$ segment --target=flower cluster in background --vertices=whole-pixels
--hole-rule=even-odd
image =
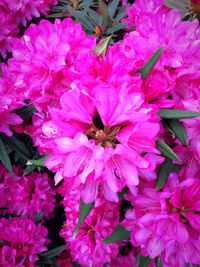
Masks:
[[[40,13],[47,15],[48,12],[51,6],[56,4],[58,0],[32,0],[34,1],[26,0],[12,0],[14,1],[6,0],[2,0],[0,4],[0,53],[5,59],[7,51],[11,52],[12,48],[12,43],[14,42],[14,38],[19,34],[20,30],[19,26],[21,25],[26,26],[27,21],[31,20],[33,16],[34,17],[40,17]]]
[[[83,30],[92,25],[83,15],[77,23],[70,18],[50,20],[41,19],[38,25],[31,23],[20,38],[11,39],[18,33],[18,25],[48,12],[50,5],[55,5],[57,1],[28,1],[12,2],[4,0],[0,5],[1,19],[7,20],[7,26],[0,29],[0,53],[6,58],[6,51],[12,51],[12,56],[1,66],[0,91],[0,180],[0,259],[1,267],[48,266],[74,267],[78,265],[85,267],[149,266],[178,267],[193,266],[200,263],[200,118],[200,29],[198,20],[183,21],[179,12],[164,5],[163,0],[137,0],[127,8],[127,2],[109,1],[109,9],[102,0],[98,1],[99,9],[84,2],[71,1],[72,6],[79,12],[86,9],[88,13],[100,18],[98,27],[104,27],[103,40],[96,40],[96,28],[92,29],[93,35],[88,34]],[[126,17],[119,14],[117,8],[118,3],[126,12]],[[115,25],[116,13],[120,17],[121,23]]]

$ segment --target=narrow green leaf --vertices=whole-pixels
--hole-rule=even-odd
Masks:
[[[181,169],[183,166],[184,165],[174,164],[171,162],[173,161],[167,158],[166,159],[160,166],[160,167],[157,178],[156,183],[156,190],[161,190],[165,185],[167,181],[169,174],[173,172],[178,173]]]
[[[107,238],[102,241],[105,243],[111,243],[124,240],[128,240],[130,237],[130,232],[126,230],[123,226],[119,224],[116,228]]]
[[[115,14],[116,14],[117,8],[119,4],[120,0],[113,0],[109,5],[108,9],[109,11],[110,17],[113,18],[114,18]]]
[[[171,173],[172,172],[178,173],[181,169],[183,166],[183,164],[173,164],[171,169]]]
[[[15,112],[18,116],[19,115],[22,119],[26,119],[32,117],[32,116],[36,111],[35,107],[32,105],[28,106],[25,106],[19,109],[16,109]]]
[[[151,71],[154,67],[159,59],[163,50],[163,47],[160,47],[160,48],[156,50],[156,51],[150,58],[142,68],[140,68],[138,72],[142,74],[142,78],[143,80],[146,79],[146,78]]]
[[[118,23],[118,24],[111,27],[107,29],[107,34],[111,34],[118,31],[126,28],[126,23]]]
[[[120,19],[123,19],[125,16],[126,18],[126,13],[125,9],[122,9],[121,12],[119,12],[117,16],[114,18],[114,22],[118,22],[122,20]]]
[[[76,20],[80,22],[85,29],[92,33],[93,33],[94,29],[94,26],[91,21],[90,21],[88,16],[84,13],[80,11],[76,11],[74,14],[74,16],[76,19]]]
[[[53,13],[55,14],[50,14],[46,17],[49,18],[63,18],[64,17],[63,13]]]
[[[17,139],[14,135],[10,137],[8,137],[5,135],[2,136],[4,142],[9,146],[17,153],[19,154],[19,156],[26,160],[28,160],[28,158],[31,158],[31,155],[28,149],[25,145],[24,143]]]
[[[66,246],[67,245],[63,245],[59,246],[48,251],[42,254],[42,256],[43,256],[49,259],[54,257],[56,256],[65,250]]]
[[[180,141],[184,146],[188,146],[187,139],[187,134],[186,130],[184,126],[180,121],[176,120],[168,120],[168,122],[169,126],[174,133],[175,135]]]
[[[98,56],[101,55],[106,55],[109,44],[112,37],[112,35],[108,37],[107,37],[101,41],[94,47],[93,52],[94,54]]]
[[[159,257],[156,257],[155,261],[156,265],[156,267],[163,267],[161,260]]]
[[[13,175],[13,172],[12,167],[8,153],[4,144],[0,136],[0,160],[7,170]]]
[[[161,140],[157,140],[156,145],[157,148],[161,153],[163,155],[170,159],[175,160],[180,162],[181,161],[177,155],[175,153],[166,143]]]
[[[109,25],[110,25],[111,21],[108,8],[104,1],[102,0],[98,0],[99,7],[101,15],[102,15],[103,21],[103,27],[105,31]]]
[[[36,169],[38,167],[34,165],[28,165],[25,169],[23,175],[26,176]]]
[[[98,24],[99,14],[100,13],[98,13],[92,9],[90,8],[86,8],[88,15],[91,19],[93,24],[96,25]]]
[[[177,138],[176,137],[174,133],[170,127],[168,123],[168,120],[164,119],[162,120],[161,120],[163,127],[168,131],[169,131],[173,139]]]
[[[56,267],[60,267],[60,265],[57,265],[56,262],[56,258],[51,258],[41,257],[41,259],[34,263],[36,264],[33,266],[47,267],[47,266]]]
[[[38,213],[35,217],[35,222],[36,224],[40,222],[41,221],[44,214],[44,211],[42,211]]]
[[[27,165],[33,165],[37,166],[44,167],[44,163],[47,157],[48,156],[44,156],[44,157],[39,158],[41,159],[36,159],[28,160],[26,164]]]
[[[166,159],[161,165],[159,170],[156,182],[156,190],[161,190],[165,185],[172,168],[173,164],[172,165],[172,160],[168,159]]]
[[[148,267],[151,261],[152,260],[148,257],[145,257],[140,255],[140,260],[139,267]]]
[[[160,109],[158,113],[159,116],[164,119],[180,119],[189,118],[200,117],[200,112],[196,112],[183,110],[179,110],[165,109]]]
[[[74,230],[73,235],[75,238],[81,225],[84,221],[85,219],[88,215],[94,206],[95,202],[93,202],[86,204],[83,202],[82,197],[80,200],[79,216],[79,218],[78,223]]]
[[[83,267],[77,262],[72,262],[72,267]]]

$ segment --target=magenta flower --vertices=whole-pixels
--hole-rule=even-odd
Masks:
[[[2,197],[0,204],[2,208],[6,208],[6,212],[10,214],[16,214],[22,217],[27,217],[34,220],[37,214],[44,211],[43,219],[47,219],[52,217],[54,209],[55,201],[55,191],[51,187],[49,178],[47,174],[38,173],[34,173],[34,172],[27,176],[20,175],[21,168],[15,169],[15,175],[13,178],[10,173],[1,166],[4,171],[2,174],[2,180],[0,185],[0,189]]]
[[[124,223],[127,228],[132,231],[131,238],[133,245],[140,246],[143,255],[149,255],[151,259],[161,255],[161,259],[166,266],[172,265],[174,260],[175,260],[177,266],[184,267],[186,263],[195,264],[199,264],[200,260],[199,253],[199,246],[198,246],[200,238],[199,233],[199,228],[200,216],[199,218],[200,200],[199,196],[200,184],[199,179],[189,178],[180,183],[175,174],[172,174],[163,192],[156,192],[154,188],[154,184],[148,184],[142,189],[140,194],[132,199],[134,207],[133,214],[129,210],[128,216]],[[132,218],[132,224],[129,223],[130,219],[128,218]]]
[[[38,258],[37,254],[48,249],[45,247],[47,232],[46,228],[40,225],[36,226],[30,219],[13,218],[9,220],[2,218],[0,221],[0,239],[2,243],[0,250],[0,261],[3,266],[9,266],[26,267],[24,266],[33,267],[34,263]]]
[[[154,153],[159,153],[155,148],[155,141],[159,130],[158,119],[156,115],[157,110],[155,106],[149,105],[143,105],[143,98],[141,92],[129,92],[124,88],[117,92],[116,88],[111,87],[107,88],[101,87],[95,87],[90,94],[75,88],[70,90],[61,97],[61,109],[51,109],[52,124],[56,126],[56,132],[55,136],[50,136],[52,151],[49,153],[52,155],[45,165],[52,170],[59,172],[58,179],[56,175],[56,184],[64,177],[66,179],[79,179],[84,188],[85,193],[82,196],[85,202],[87,197],[86,192],[90,191],[90,193],[101,184],[104,188],[105,195],[111,200],[118,201],[117,192],[121,191],[124,186],[128,185],[131,190],[135,190],[135,186],[139,183],[138,174],[139,168],[143,169],[147,169],[149,165],[148,161],[143,158],[140,154],[149,152]],[[56,171],[55,158],[55,154],[59,158],[59,166]],[[64,169],[61,177],[60,174],[61,170],[60,165]],[[139,135],[144,138],[143,144]],[[60,121],[56,113],[60,114]],[[61,163],[60,159],[63,159]],[[147,133],[148,129],[149,135]]]
[[[79,262],[83,266],[95,266],[99,267],[106,263],[110,263],[112,259],[116,257],[118,253],[118,244],[114,243],[106,244],[102,242],[108,235],[112,232],[119,222],[119,208],[118,204],[113,203],[105,201],[101,195],[96,201],[95,206],[87,217],[83,224],[82,224],[76,237],[73,237],[72,233],[78,221],[79,206],[80,198],[80,191],[76,189],[71,191],[67,183],[63,183],[60,190],[64,197],[63,206],[64,204],[66,215],[66,222],[63,227],[60,234],[65,240],[68,244],[68,249],[70,249],[72,260]]]
[[[9,60],[9,67],[16,76],[16,84],[20,79],[21,83],[21,88],[26,96],[26,98],[30,98],[31,100],[38,109],[46,111],[48,110],[48,106],[58,106],[60,97],[70,84],[77,76],[73,68],[74,60],[78,58],[82,55],[87,54],[95,44],[93,37],[86,37],[79,23],[75,24],[71,19],[66,19],[61,22],[58,18],[53,24],[46,20],[41,20],[39,25],[32,24],[25,32],[24,36],[16,40],[13,44],[13,58]]]
[[[11,74],[6,66],[2,64],[2,73],[3,77],[0,78],[0,132],[2,132],[11,137],[12,133],[12,132],[10,128],[12,126],[21,124],[23,121],[19,116],[14,113],[14,110],[21,107],[23,104],[23,98],[22,93],[17,92],[19,91],[14,86],[14,79],[12,74]]]

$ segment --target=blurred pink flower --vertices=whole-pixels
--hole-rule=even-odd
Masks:
[[[40,225],[36,226],[31,220],[23,218],[13,218],[9,220],[2,218],[0,221],[0,239],[2,244],[0,248],[0,261],[3,267],[11,266],[24,267],[33,267],[35,262],[38,258],[37,254],[46,251],[47,249],[45,245],[47,241],[46,237],[47,235],[47,231],[45,227]]]
[[[34,220],[37,214],[44,212],[42,219],[44,220],[52,217],[54,209],[55,201],[55,193],[54,189],[50,186],[50,180],[47,174],[43,173],[38,173],[34,172],[25,177],[21,173],[23,170],[20,168],[15,169],[15,173],[14,177],[6,170],[1,166],[4,170],[2,174],[2,179],[0,185],[0,189],[3,200],[0,202],[0,206],[7,209],[6,211],[10,214],[16,214],[22,217],[26,217]]]
[[[78,222],[79,207],[80,199],[80,192],[78,189],[74,190],[70,190],[68,184],[64,182],[64,183],[59,190],[64,197],[63,204],[65,209],[66,215],[66,222],[63,227],[60,234],[65,240],[68,244],[68,249],[70,249],[72,259],[78,262],[82,265],[87,266],[94,266],[101,267],[105,263],[110,263],[112,259],[114,259],[118,253],[118,243],[114,243],[106,244],[102,242],[106,237],[110,235],[115,228],[119,222],[119,208],[118,204],[106,201],[100,194],[96,200],[95,205],[81,226],[75,238],[72,234]]]

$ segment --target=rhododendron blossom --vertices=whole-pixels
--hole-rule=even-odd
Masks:
[[[47,230],[45,227],[40,225],[36,226],[31,220],[22,218],[13,218],[9,220],[2,218],[0,221],[0,238],[3,245],[0,249],[0,263],[4,266],[21,266],[26,267],[24,266],[32,267],[34,266],[34,262],[38,259],[37,254],[48,249],[45,246],[46,242]]]
[[[77,223],[79,210],[80,192],[78,189],[69,191],[68,183],[64,183],[59,190],[64,197],[63,204],[65,209],[66,215],[66,222],[63,227],[60,233],[68,243],[68,247],[71,252],[71,256],[73,260],[76,260],[85,266],[95,266],[99,267],[103,265],[103,263],[110,263],[112,259],[116,257],[118,253],[118,243],[105,244],[102,242],[114,229],[117,225],[119,220],[119,205],[111,202],[109,203],[100,195],[96,202],[95,206],[91,214],[87,218],[81,226],[81,227],[75,239],[73,236],[73,231]]]
[[[91,94],[74,89],[70,90],[61,97],[61,106],[64,111],[53,109],[51,113],[53,124],[54,122],[54,112],[65,113],[65,122],[73,122],[70,128],[76,127],[77,133],[73,137],[68,129],[59,131],[61,135],[66,137],[51,137],[54,141],[55,145],[52,146],[54,152],[63,158],[63,168],[64,166],[63,176],[67,179],[78,178],[82,184],[87,184],[87,179],[90,174],[93,176],[93,180],[98,182],[102,181],[107,192],[109,187],[110,196],[106,193],[108,199],[118,200],[116,193],[122,190],[126,184],[131,188],[139,183],[138,172],[138,168],[146,169],[150,164],[140,154],[144,152],[150,152],[159,153],[155,148],[155,142],[157,134],[159,130],[158,120],[155,115],[156,110],[154,106],[143,105],[143,100],[142,93],[128,93],[124,87],[119,93],[112,87],[106,88],[99,87],[92,90]],[[145,135],[145,131],[140,130],[140,124],[145,125],[145,130],[152,129],[152,134],[145,138],[149,144],[142,144],[136,135]],[[58,129],[58,136],[60,124],[56,118],[55,124]],[[47,165],[51,170],[51,163],[48,161]],[[126,151],[129,151],[127,156]]]
[[[49,178],[47,174],[41,174],[33,173],[27,176],[23,176],[21,173],[21,168],[16,169],[14,177],[7,171],[1,166],[2,170],[2,175],[0,185],[0,190],[2,197],[0,205],[4,210],[10,214],[15,214],[19,215],[33,219],[41,212],[44,212],[43,219],[51,218],[54,208],[54,204],[55,200],[54,198],[55,192],[51,187]]]
[[[127,267],[150,266],[176,267],[196,266],[200,264],[200,82],[200,37],[198,0],[188,1],[185,12],[170,8],[161,0],[110,1],[44,0],[2,0],[0,4],[0,50],[2,61],[0,72],[0,253],[0,267],[66,266],[95,267]]]
[[[140,246],[143,255],[149,255],[152,259],[159,255],[161,255],[163,263],[170,267],[175,260],[177,266],[185,266],[186,263],[197,264],[199,261],[199,249],[197,245],[199,242],[199,190],[200,190],[199,177],[194,178],[190,177],[180,183],[176,175],[171,175],[164,191],[162,192],[156,192],[152,184],[147,184],[135,198],[132,198],[134,209],[132,216],[127,214],[124,224],[129,229],[133,228],[131,238],[133,245]],[[129,220],[132,219],[132,226],[130,227]]]
[[[20,30],[18,27],[21,23],[26,27],[26,21],[31,19],[33,17],[39,17],[40,13],[47,14],[51,6],[56,4],[57,0],[31,0],[15,0],[11,1],[7,0],[2,0],[0,4],[0,21],[1,19],[0,28],[0,52],[5,59],[7,51],[11,52],[13,43],[18,34]]]

